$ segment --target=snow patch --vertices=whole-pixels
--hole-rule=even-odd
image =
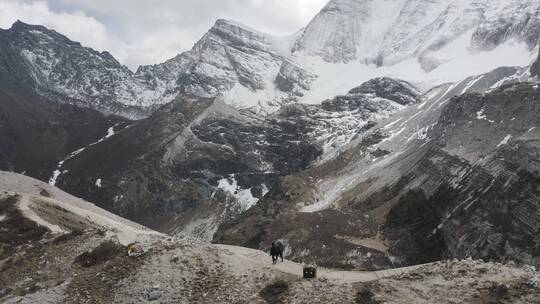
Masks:
[[[101,188],[102,186],[102,181],[100,178],[96,180],[95,185],[96,187]]]
[[[509,141],[513,136],[510,134],[506,136],[497,146],[498,147],[508,144]]]
[[[233,174],[230,177],[219,180],[217,188],[220,189],[235,198],[238,205],[242,211],[247,211],[256,204],[259,200],[259,198],[254,197],[251,191],[253,189],[242,189],[239,185]],[[262,185],[262,193],[264,197],[269,191],[265,185]]]
[[[2,214],[0,214],[0,221],[2,221],[6,219],[8,217],[6,215]]]
[[[476,113],[476,119],[479,120],[483,120],[487,121],[491,123],[495,123],[494,122],[493,120],[489,120],[485,114],[484,115],[485,108],[482,108],[481,110]]]
[[[471,88],[479,81],[484,78],[485,75],[482,75],[478,76],[474,76],[473,78],[467,85],[463,90],[461,93],[461,95],[462,95],[468,92],[470,88]]]

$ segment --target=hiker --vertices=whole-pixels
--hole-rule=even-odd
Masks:
[[[270,255],[272,258],[273,265],[274,264],[276,264],[278,259],[278,257],[280,257],[282,262],[283,262],[283,255],[284,247],[282,243],[278,241],[279,242],[272,242],[272,246],[270,250]]]

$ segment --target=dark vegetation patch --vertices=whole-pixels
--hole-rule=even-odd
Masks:
[[[52,240],[52,244],[55,245],[62,244],[66,242],[70,241],[84,234],[83,233],[82,231],[73,231],[69,233],[62,234]]]
[[[277,304],[284,303],[284,299],[289,289],[289,286],[287,282],[283,280],[277,280],[264,287],[258,294],[269,304]]]
[[[488,287],[480,288],[474,298],[468,299],[464,302],[474,304],[500,304],[523,303],[537,303],[540,296],[540,289],[529,286],[524,282],[517,281],[509,284],[499,283],[492,283],[492,285]]]
[[[376,158],[384,157],[385,156],[390,154],[391,153],[390,151],[378,148],[375,151],[371,152],[372,156]]]
[[[424,192],[419,189],[411,190],[401,197],[398,202],[390,211],[387,216],[387,221],[384,227],[384,232],[386,237],[394,242],[392,250],[402,253],[406,259],[408,263],[422,263],[431,262],[442,259],[447,250],[446,244],[441,231],[438,227],[442,221],[446,209],[457,196],[457,191],[446,185],[441,185],[432,196],[428,198]]]
[[[51,197],[50,193],[46,190],[45,189],[41,189],[40,194],[41,196],[46,197]]]
[[[123,247],[119,244],[110,240],[105,241],[91,251],[87,251],[76,257],[75,263],[83,267],[90,267],[104,263],[123,253]]]
[[[80,262],[73,264],[71,272],[77,274],[72,279],[66,290],[66,296],[65,303],[112,303],[118,282],[135,274],[140,267],[144,262],[145,255],[137,258],[125,255],[120,244],[109,241],[105,241],[93,250],[77,257],[75,260]]]
[[[361,289],[356,293],[355,298],[355,304],[378,304],[382,302],[372,299],[375,295],[373,292],[368,289]]]
[[[8,258],[3,261],[3,265],[0,268],[0,302],[2,302],[1,297],[7,295],[23,296],[34,292],[40,288],[37,284],[44,281],[40,276],[38,271],[40,267],[37,262],[41,261],[41,258],[46,250],[46,245],[34,241],[33,245],[27,245],[18,247],[14,250],[12,250]],[[31,280],[27,280],[29,277],[34,279]],[[36,281],[35,277],[40,277]]]
[[[16,251],[18,246],[25,244],[32,241],[38,241],[48,232],[47,228],[40,226],[34,222],[24,217],[20,210],[16,206],[20,198],[19,196],[10,196],[0,198],[0,215],[4,215],[6,218],[0,222],[0,259],[4,259],[12,255]]]

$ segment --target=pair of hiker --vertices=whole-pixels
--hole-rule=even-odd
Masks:
[[[282,259],[281,260],[283,263],[283,258],[284,246],[281,242],[277,241],[279,242],[272,242],[272,246],[270,250],[270,255],[272,258],[273,265],[274,264],[276,264],[278,260],[278,257]]]

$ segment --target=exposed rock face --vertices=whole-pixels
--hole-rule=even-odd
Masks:
[[[348,95],[336,96],[335,98],[321,102],[323,109],[330,111],[367,111],[373,113],[391,112],[402,106],[418,103],[421,101],[420,92],[410,84],[404,81],[388,78],[375,78],[349,91]]]
[[[185,97],[163,107],[149,118],[136,123],[110,138],[67,160],[62,169],[68,171],[59,178],[60,187],[90,200],[99,202],[101,206],[160,230],[179,234],[185,233],[211,239],[219,223],[226,219],[231,219],[249,209],[274,186],[280,177],[304,170],[317,159],[329,157],[335,150],[351,141],[355,137],[373,127],[373,120],[389,115],[403,107],[397,102],[370,94],[358,93],[351,97],[357,102],[348,106],[330,105],[339,102],[329,101],[323,106],[293,104],[283,107],[274,114],[262,117],[249,111],[239,111],[225,104],[222,98]],[[400,86],[389,86],[385,92],[390,96],[401,96]],[[368,87],[380,87],[375,80]]]
[[[261,33],[231,21],[219,19],[206,35],[189,51],[181,54],[165,63],[157,65],[140,67],[137,72],[143,79],[154,79],[159,83],[165,84],[169,90],[181,93],[205,97],[215,97],[220,94],[226,94],[226,102],[238,108],[261,107],[266,110],[270,107],[275,109],[284,103],[295,101],[308,90],[315,76],[308,72],[288,58],[290,52],[289,47],[291,38],[285,38],[275,37]],[[255,104],[252,99],[257,99],[257,92],[267,92],[266,100],[259,100]]]
[[[535,62],[533,64],[530,71],[532,76],[535,77],[540,77],[540,49],[539,52],[539,56]]]
[[[251,207],[273,184],[278,177],[303,169],[321,154],[321,148],[305,136],[311,126],[303,124],[294,117],[280,116],[267,120],[247,112],[238,112],[226,105],[220,99],[182,98],[164,107],[147,119],[133,125],[101,144],[91,148],[66,163],[65,167],[69,172],[60,179],[61,187],[86,198],[100,202],[101,206],[153,227],[176,233],[183,232],[210,239],[216,226],[224,216],[232,216]],[[97,178],[102,180],[100,187],[95,186]]]
[[[282,239],[292,248],[288,256],[297,260],[364,269],[421,263],[446,258],[463,258],[469,256],[500,261],[512,260],[535,265],[540,265],[537,253],[540,201],[537,184],[540,176],[538,151],[540,138],[539,103],[540,93],[533,84],[515,84],[502,87],[487,94],[468,94],[451,100],[442,93],[433,97],[422,111],[404,110],[405,116],[398,116],[386,126],[372,129],[361,136],[354,146],[344,151],[334,159],[304,172],[283,179],[259,204],[237,220],[222,226],[216,235],[215,241],[265,248],[271,240]],[[439,117],[436,113],[440,107],[444,109]],[[440,92],[449,92],[446,87]]]
[[[125,119],[112,116],[108,117],[96,111],[67,104],[60,104],[40,96],[27,87],[14,86],[4,83],[0,89],[0,170],[23,172],[27,175],[43,180],[47,180],[58,164],[67,154],[98,140],[107,134],[107,129],[117,124],[124,123]]]
[[[349,62],[357,59],[358,49],[368,31],[367,24],[375,18],[371,10],[370,1],[333,0],[329,2],[313,20],[309,24],[304,31],[301,38],[296,42],[294,51],[298,52],[300,51],[312,56],[318,56],[329,62]],[[393,3],[397,1],[389,1]]]
[[[385,77],[383,78],[376,78],[369,81],[356,88],[352,89],[348,94],[371,94],[378,97],[390,100],[402,105],[408,105],[418,103],[420,92],[413,86],[405,81]]]
[[[284,62],[275,80],[275,84],[277,88],[284,92],[290,93],[292,97],[302,97],[305,92],[310,90],[312,82],[313,82],[317,76],[303,69],[297,65],[290,62]]]
[[[495,10],[500,13],[487,17],[485,20],[475,31],[472,37],[472,45],[478,49],[483,50],[491,50],[508,40],[513,38],[524,42],[532,48],[538,43],[540,28],[540,14],[538,9],[540,5],[537,1],[527,0],[523,1],[514,1],[502,2],[507,5]]]

